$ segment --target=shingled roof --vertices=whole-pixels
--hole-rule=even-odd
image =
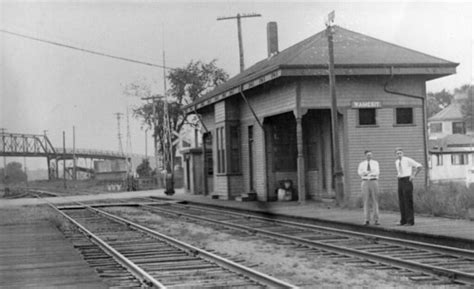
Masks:
[[[403,67],[407,68],[418,67],[424,68],[443,67],[454,69],[458,64],[380,40],[336,26],[334,26],[334,53],[336,73],[338,68],[352,69],[357,68],[374,68]],[[320,74],[327,75],[328,49],[326,29],[316,34],[288,48],[269,58],[263,60],[253,65],[188,106],[189,107],[205,102],[200,107],[238,93],[241,85],[250,82],[250,86],[244,87],[244,90],[276,78],[283,75],[281,69],[305,68],[322,70]],[[445,75],[453,73],[452,69],[448,72],[440,73],[427,72],[426,74],[439,75]]]
[[[463,119],[463,115],[461,110],[462,104],[457,102],[454,102],[449,105],[445,108],[434,115],[427,120],[430,121],[438,121],[457,120],[461,120]]]

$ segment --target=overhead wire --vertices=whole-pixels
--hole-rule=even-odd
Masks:
[[[161,65],[137,60],[129,58],[118,56],[112,55],[107,53],[95,51],[62,43],[58,42],[31,36],[15,32],[9,31],[4,29],[0,29],[0,32],[20,37],[41,42],[65,48],[67,48],[83,52],[101,56],[115,59],[133,63],[145,65],[153,67],[161,68],[166,69],[172,69],[174,68]]]

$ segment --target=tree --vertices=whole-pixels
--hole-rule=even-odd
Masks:
[[[141,164],[137,166],[136,171],[140,178],[146,177],[150,177],[152,174],[152,170],[148,159],[143,159]]]
[[[204,63],[200,61],[192,61],[184,67],[170,70],[167,76],[170,86],[167,92],[169,123],[171,130],[179,133],[185,124],[196,125],[196,119],[187,116],[181,108],[186,105],[191,103],[224,82],[228,79],[228,74],[222,69],[216,66],[216,59],[208,63]],[[142,125],[152,130],[157,151],[162,154],[166,146],[164,119],[163,120],[165,100],[159,97],[155,103],[147,103],[133,110],[134,117],[142,121]],[[132,96],[145,97],[158,96],[152,93],[149,85],[137,83],[132,83],[126,87],[126,94]],[[176,152],[174,148],[171,155],[174,159]],[[172,134],[172,141],[176,140],[176,136]],[[152,125],[154,120],[156,120],[156,125]]]
[[[465,85],[464,85],[459,88],[455,89],[455,94],[459,94],[466,95],[466,98],[462,99],[461,102],[461,110],[468,130],[474,130],[474,86],[467,84]]]
[[[448,91],[444,89],[443,90],[435,93],[431,93],[431,92],[427,94],[427,107],[428,117],[432,116],[446,107],[452,102],[453,98],[453,94],[452,94]]]
[[[9,183],[17,183],[27,181],[27,177],[26,173],[22,170],[22,164],[18,162],[11,162],[6,165],[6,172],[7,178],[5,179],[4,180],[3,167],[0,171],[0,177],[2,181],[2,183],[8,184]]]

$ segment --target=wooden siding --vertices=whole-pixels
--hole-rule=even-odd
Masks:
[[[201,114],[201,120],[209,131],[214,135],[214,130],[216,126],[215,118],[214,115],[214,111],[210,112],[209,112]],[[205,132],[204,128],[202,128],[202,132]]]
[[[225,101],[222,101],[215,103],[214,107],[215,117],[215,123],[223,122],[225,119]]]
[[[296,105],[295,99],[296,91],[296,83],[283,83],[285,84],[275,85],[250,93],[246,93],[246,96],[251,106],[262,122],[265,117],[279,114],[284,112],[293,111]],[[254,117],[248,106],[244,101],[240,101],[240,117],[241,121],[253,121]]]
[[[393,105],[416,105],[421,102],[416,99],[390,94],[384,92],[384,84],[388,78],[374,77],[338,77],[336,81],[336,90],[338,107],[346,107],[351,106],[351,101],[357,100],[361,101],[366,100],[377,100],[382,101],[382,106]],[[301,93],[302,98],[301,103],[302,107],[311,108],[331,107],[331,101],[329,93],[329,87],[326,78],[321,77],[316,79],[303,79]],[[398,91],[410,94],[422,95],[425,82],[419,77],[399,77],[394,80],[390,81],[389,88]]]
[[[377,121],[378,125],[375,127],[357,127],[358,115],[356,109],[349,109],[346,115],[348,119],[348,161],[349,167],[345,172],[350,181],[349,182],[350,187],[348,191],[354,194],[348,198],[352,200],[360,195],[360,178],[357,173],[358,164],[365,159],[364,150],[372,150],[375,160],[379,161],[380,169],[380,177],[379,184],[382,191],[397,191],[397,183],[394,151],[396,147],[403,147],[406,156],[412,158],[423,165],[424,160],[422,106],[414,107],[414,126],[394,126],[394,108],[382,108],[377,110]],[[415,181],[415,186],[423,186],[423,171]]]

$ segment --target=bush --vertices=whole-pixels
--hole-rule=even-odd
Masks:
[[[451,182],[450,183],[430,184],[427,190],[416,188],[413,195],[415,213],[436,216],[463,218],[468,218],[468,208],[474,208],[474,185],[472,185],[468,188],[463,184]],[[399,211],[398,192],[381,192],[379,199],[379,206],[381,210]]]

